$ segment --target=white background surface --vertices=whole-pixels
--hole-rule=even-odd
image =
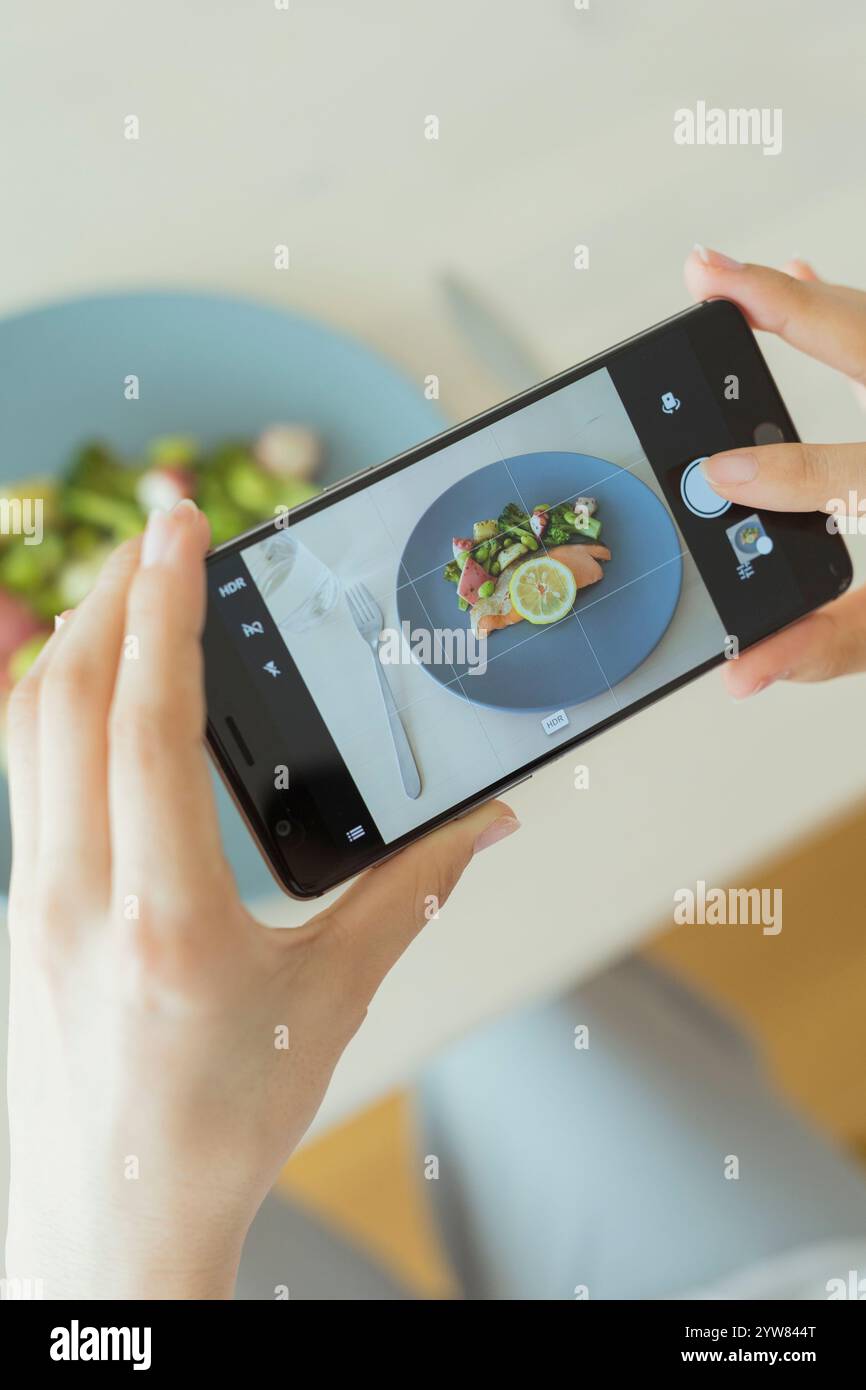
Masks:
[[[503,311],[550,373],[685,306],[680,262],[696,239],[740,257],[779,263],[795,252],[810,257],[830,278],[866,285],[862,151],[864,17],[858,0],[616,3],[598,0],[580,12],[567,0],[365,0],[292,0],[287,14],[266,0],[19,2],[5,7],[1,95],[3,212],[0,305],[3,312],[95,289],[152,285],[223,289],[302,308],[365,337],[419,380],[435,372],[453,418],[475,412],[504,394],[456,334],[436,284],[441,271],[455,270]],[[863,794],[863,681],[851,679],[823,689],[777,688],[738,708],[713,675],[585,747],[591,790],[576,792],[569,758],[513,793],[512,802],[526,824],[517,837],[479,858],[444,912],[391,974],[336,1075],[319,1122],[325,1124],[406,1077],[440,1042],[525,999],[564,985],[640,941],[652,925],[671,919],[673,890],[701,878],[722,884]],[[772,342],[767,355],[805,438],[863,438],[866,422],[845,382]],[[721,106],[781,107],[784,145],[777,159],[748,147],[688,148],[673,144],[673,112],[701,100]],[[538,880],[553,874],[574,885],[555,910],[539,910]],[[273,922],[297,922],[305,911],[276,899],[263,908]],[[272,269],[276,242],[290,244],[292,269]],[[141,120],[141,140],[123,140],[123,119],[132,112]],[[575,244],[590,246],[590,269],[573,269]],[[423,138],[429,114],[440,119],[440,140]]]

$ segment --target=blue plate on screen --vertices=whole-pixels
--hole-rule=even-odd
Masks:
[[[98,437],[132,455],[156,435],[188,432],[208,443],[227,437],[250,437],[271,422],[294,421],[311,425],[323,439],[326,457],[324,484],[381,461],[440,430],[445,422],[421,389],[360,343],[294,313],[229,298],[198,293],[138,293],[84,298],[0,320],[0,418],[4,419],[0,483],[60,471],[80,443]],[[274,892],[273,881],[227,794],[216,781],[225,845],[245,896]],[[0,809],[0,883],[9,882],[10,836],[6,796]],[[122,384],[128,373],[140,378],[140,399],[125,400]]]
[[[526,510],[584,496],[596,497],[602,528],[600,540],[612,553],[601,580],[578,591],[572,614],[546,627],[521,622],[488,636],[487,671],[470,675],[468,665],[428,663],[425,668],[437,682],[476,703],[513,711],[552,711],[573,706],[611,689],[640,666],[661,640],[676,610],[682,583],[681,544],[671,516],[655,492],[631,472],[605,460],[583,454],[557,451],[525,454],[488,464],[449,487],[424,513],[409,538],[401,560],[406,579],[397,592],[399,617],[414,629],[453,629],[469,622],[469,615],[459,610],[455,585],[442,578],[442,567],[451,557],[451,537],[471,535],[474,521],[497,516],[509,501],[521,502]]]

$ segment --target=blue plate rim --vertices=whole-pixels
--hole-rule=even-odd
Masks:
[[[279,304],[249,294],[200,288],[184,289],[161,284],[99,291],[87,291],[18,309],[0,316],[0,332],[22,321],[87,305],[114,304],[126,300],[168,299],[187,302],[205,302],[255,310],[275,318],[293,321],[314,333],[324,334],[373,361],[401,380],[408,387],[419,391],[432,417],[446,429],[453,423],[443,410],[440,402],[427,399],[412,375],[377,346],[372,345],[350,330],[290,305]]]

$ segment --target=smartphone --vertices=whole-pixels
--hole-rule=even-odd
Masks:
[[[842,537],[829,532],[823,514],[751,513],[718,497],[703,480],[700,460],[720,450],[799,437],[753,336],[737,306],[720,299],[696,306],[381,464],[375,465],[211,552],[207,562],[208,604],[204,642],[209,748],[279,885],[293,897],[313,898],[489,798],[498,795],[590,738],[841,594],[851,582],[853,569]]]

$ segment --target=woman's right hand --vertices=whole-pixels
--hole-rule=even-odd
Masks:
[[[866,390],[866,292],[822,282],[804,261],[794,260],[781,272],[761,265],[741,264],[717,252],[696,247],[685,263],[686,284],[696,299],[725,298],[737,304],[753,327],[775,333],[794,347],[848,375],[862,395]],[[866,443],[838,444],[783,444],[732,450],[710,457],[703,466],[709,482],[719,494],[751,510],[820,511],[837,514],[837,501],[866,528]],[[725,677],[731,693],[739,699],[759,692],[777,680],[817,681],[866,670],[866,587],[852,591],[725,664]]]

